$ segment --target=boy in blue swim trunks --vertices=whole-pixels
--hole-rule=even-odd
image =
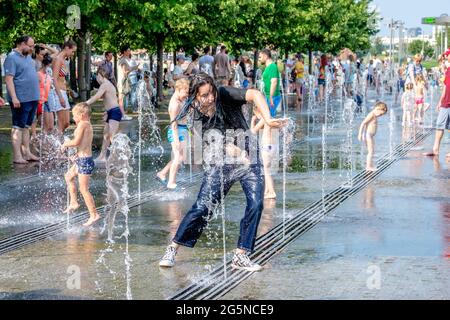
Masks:
[[[102,147],[99,157],[94,161],[99,162],[106,162],[106,158],[107,150],[111,143],[112,139],[118,132],[120,123],[123,115],[118,103],[116,87],[107,79],[108,71],[103,65],[98,68],[97,75],[97,80],[100,85],[99,89],[95,95],[85,103],[91,105],[102,97],[105,110],[104,117],[105,124],[104,125],[104,130]]]
[[[78,175],[79,188],[84,200],[90,214],[90,218],[83,226],[88,227],[100,219],[96,209],[93,197],[89,190],[89,181],[94,168],[94,164],[92,152],[93,129],[90,120],[90,116],[91,110],[87,103],[79,103],[72,109],[73,117],[77,126],[74,135],[74,139],[65,142],[60,149],[64,152],[68,148],[73,147],[77,147],[77,153],[73,160],[74,163],[64,176],[68,187],[70,204],[64,212],[69,213],[79,209],[79,204],[77,198],[77,191],[75,179]]]
[[[169,113],[171,121],[171,124],[167,134],[168,140],[172,146],[172,159],[157,175],[158,180],[166,184],[168,189],[174,189],[177,187],[176,180],[176,176],[180,165],[184,159],[184,153],[187,135],[188,135],[188,129],[186,123],[186,119],[182,119],[181,121],[173,121],[178,115],[184,102],[188,96],[189,86],[189,81],[186,79],[179,79],[175,84],[175,91],[169,103]],[[166,174],[170,175],[168,181],[166,179]]]

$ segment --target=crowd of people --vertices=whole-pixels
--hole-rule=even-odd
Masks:
[[[306,81],[315,83],[314,99],[320,104],[325,101],[327,84],[342,88],[341,94],[358,101],[372,86],[380,96],[385,90],[400,96],[404,113],[403,125],[408,126],[415,122],[421,123],[430,104],[425,104],[425,90],[435,78],[426,72],[421,63],[422,58],[419,54],[408,64],[394,71],[388,60],[383,61],[374,56],[366,64],[347,48],[335,56],[324,54],[313,57],[309,67],[300,52],[282,61],[272,50],[264,49],[259,52],[257,70],[247,55],[231,58],[225,46],[221,46],[216,55],[211,55],[210,46],[204,49],[202,54],[194,53],[189,61],[183,52],[178,55],[173,70],[167,61],[164,65],[164,85],[174,90],[168,106],[170,122],[167,138],[172,148],[172,158],[163,169],[157,172],[156,178],[170,190],[178,190],[176,179],[178,170],[186,155],[186,141],[191,129],[188,123],[189,117],[201,122],[202,134],[214,128],[224,136],[227,130],[241,130],[262,138],[253,145],[247,139],[243,146],[236,146],[234,142],[225,144],[223,153],[236,159],[234,164],[211,165],[206,170],[197,199],[192,207],[185,215],[172,242],[158,265],[171,268],[175,263],[175,257],[180,246],[194,247],[214,210],[223,200],[234,183],[241,183],[247,202],[232,267],[248,271],[257,271],[262,268],[250,260],[249,253],[253,251],[264,200],[277,197],[270,169],[276,143],[272,130],[286,126],[287,120],[279,117],[283,88],[296,96],[295,106],[298,111],[302,108]],[[63,142],[61,151],[76,147],[78,153],[70,159],[73,164],[65,175],[70,197],[67,213],[79,208],[75,178],[79,180],[79,188],[90,214],[85,226],[90,226],[100,219],[89,191],[89,179],[97,163],[106,162],[109,145],[119,130],[120,123],[126,116],[126,109],[136,112],[135,94],[140,68],[128,46],[121,48],[120,73],[117,81],[114,74],[111,52],[106,52],[102,61],[95,63],[98,89],[90,99],[76,104],[71,110],[68,80],[69,71],[67,61],[76,54],[77,46],[73,41],[66,41],[59,50],[43,45],[36,45],[31,36],[23,36],[17,39],[15,48],[8,54],[4,66],[9,105],[12,113],[13,163],[22,164],[41,160],[30,151],[30,127],[32,135],[36,134],[36,117],[39,121],[43,133],[63,136],[70,123],[70,110],[76,125],[73,139]],[[450,129],[450,51],[446,51],[441,62],[440,70],[445,76],[442,96],[438,104],[439,112],[434,150],[426,155],[438,155],[444,130]],[[368,150],[366,170],[373,170],[374,138],[377,128],[377,119],[388,111],[386,103],[379,101],[361,124],[358,137],[367,144]],[[90,119],[92,105],[101,99],[104,107],[104,131],[102,147],[98,157],[94,162],[92,150],[93,131]],[[148,95],[154,97],[155,79],[146,65],[142,69]],[[245,117],[242,108],[246,104],[254,105],[250,123]],[[256,163],[250,160],[251,147],[257,149]],[[357,84],[365,83],[366,92],[362,92]],[[0,96],[0,106],[6,103]],[[394,77],[385,76],[389,73],[396,73]]]

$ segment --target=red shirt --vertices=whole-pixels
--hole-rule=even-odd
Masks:
[[[48,100],[49,93],[52,82],[51,77],[48,75],[41,72],[38,72],[39,77],[40,81],[39,83],[40,91],[40,99],[39,103],[42,104],[45,102],[49,101]]]
[[[447,68],[444,83],[446,90],[444,98],[443,98],[441,107],[446,108],[450,108],[450,68]]]

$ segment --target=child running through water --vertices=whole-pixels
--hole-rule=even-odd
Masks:
[[[373,163],[373,158],[375,146],[375,142],[374,140],[377,130],[377,118],[387,113],[387,105],[383,102],[377,102],[374,108],[367,116],[362,123],[359,130],[358,139],[360,141],[365,141],[368,149],[366,167],[366,171],[375,171],[376,169]]]
[[[425,80],[422,74],[420,74],[416,76],[415,80],[416,84],[415,89],[415,100],[414,117],[414,121],[416,121],[420,123],[422,123],[424,114],[424,106],[425,84]]]
[[[85,103],[89,106],[101,98],[103,98],[103,102],[105,110],[104,119],[105,123],[104,128],[102,148],[99,156],[95,161],[100,163],[105,162],[108,148],[114,136],[119,130],[120,121],[122,120],[123,115],[120,109],[115,86],[107,78],[108,71],[105,66],[99,66],[97,74],[97,80],[100,85],[99,89],[95,95]]]
[[[171,144],[172,148],[172,159],[162,170],[157,173],[157,179],[162,183],[166,185],[168,189],[173,190],[177,189],[176,176],[181,163],[184,160],[185,140],[188,134],[188,130],[185,117],[182,121],[174,121],[178,115],[184,102],[188,96],[189,86],[189,80],[185,79],[176,80],[175,87],[175,91],[170,101],[168,110],[169,112],[171,122],[170,127],[167,133],[168,140]],[[169,175],[168,182],[166,178],[167,173]]]
[[[261,154],[263,162],[264,173],[265,181],[265,186],[264,199],[276,199],[276,194],[273,179],[271,173],[271,166],[274,156],[275,151],[276,153],[275,146],[277,146],[273,143],[273,139],[270,127],[266,125],[264,120],[258,110],[254,108],[254,115],[251,121],[251,133],[256,134],[262,129],[263,131],[262,136],[261,147],[262,151]]]
[[[403,127],[408,126],[408,127],[412,125],[412,118],[413,112],[415,108],[415,99],[414,90],[413,92],[414,87],[413,83],[408,83],[405,87],[405,91],[402,96],[401,100],[401,104],[403,112],[402,125]]]
[[[68,208],[63,212],[68,213],[78,210],[79,206],[77,198],[77,191],[75,179],[78,175],[79,188],[84,200],[90,214],[90,218],[83,226],[88,227],[101,218],[97,212],[93,197],[89,190],[89,181],[94,168],[94,164],[92,152],[93,129],[90,120],[90,109],[87,103],[79,103],[72,110],[74,120],[76,124],[76,129],[74,133],[74,139],[65,142],[60,149],[64,152],[68,148],[73,147],[77,147],[77,153],[73,160],[75,162],[64,176],[68,187],[70,203]]]

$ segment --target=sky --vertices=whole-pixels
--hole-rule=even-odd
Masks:
[[[425,34],[432,34],[432,27],[430,26],[421,25],[421,17],[437,17],[444,13],[450,14],[450,0],[373,0],[371,5],[375,5],[379,8],[380,16],[384,18],[380,23],[380,31],[379,35],[384,36],[390,35],[387,25],[391,19],[405,21],[405,27],[409,28],[422,27]]]

